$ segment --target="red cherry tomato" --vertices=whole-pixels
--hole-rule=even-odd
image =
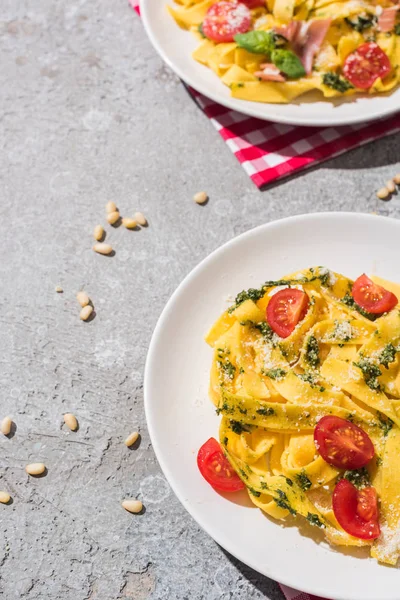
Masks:
[[[384,78],[391,70],[391,66],[389,58],[385,52],[374,42],[369,42],[363,44],[357,48],[354,52],[347,56],[344,64],[343,71],[344,76],[357,88],[366,89],[370,88],[378,78]]]
[[[376,314],[380,314],[392,310],[398,303],[397,297],[391,292],[376,284],[365,274],[363,274],[354,282],[352,290],[352,296],[356,303],[369,313]]]
[[[240,0],[250,9],[254,9],[260,7],[264,7],[267,5],[266,4],[265,0]]]
[[[225,492],[232,492],[244,489],[245,485],[236,473],[223,453],[220,445],[214,438],[210,438],[199,450],[197,457],[197,462],[199,470],[208,483],[217,490]]]
[[[371,487],[367,487],[362,489],[358,491],[357,508],[357,513],[363,520],[368,521],[378,521],[378,511],[377,494],[375,488]]]
[[[334,515],[341,526],[346,532],[355,537],[363,539],[376,539],[380,534],[380,529],[378,519],[378,514],[377,497],[375,489],[371,487],[358,491],[356,487],[346,479],[342,479],[337,484],[333,493],[332,504]]]
[[[366,465],[373,457],[375,452],[372,441],[364,430],[350,422],[339,417],[328,415],[321,418],[316,425],[314,432],[314,440],[317,450],[325,461],[329,464],[341,469],[358,469]]]
[[[299,321],[303,319],[307,311],[309,304],[309,299],[306,293],[296,288],[286,288],[273,295],[268,304],[266,313],[268,324],[272,327],[273,331],[283,338],[287,337],[292,333]]]
[[[244,3],[233,1],[221,0],[210,7],[207,12],[202,25],[203,32],[206,37],[216,42],[233,42],[235,34],[248,32],[251,27],[251,14],[249,9]]]

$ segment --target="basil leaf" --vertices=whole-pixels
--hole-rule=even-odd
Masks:
[[[299,58],[292,52],[288,50],[281,49],[277,49],[272,52],[271,57],[272,62],[279,70],[287,75],[291,78],[300,78],[306,74],[305,70]]]
[[[257,30],[242,34],[238,34],[233,37],[238,46],[245,49],[250,52],[254,53],[270,55],[275,47],[275,35],[273,31],[269,31]]]

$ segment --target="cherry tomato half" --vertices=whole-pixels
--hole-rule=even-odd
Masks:
[[[380,529],[378,519],[378,510],[376,489],[370,487],[359,490],[350,482],[345,479],[341,479],[337,484],[333,493],[332,504],[334,515],[341,526],[346,532],[355,537],[363,539],[376,539],[380,534]]]
[[[296,326],[304,317],[307,311],[309,304],[309,298],[305,292],[296,288],[285,288],[273,295],[268,304],[266,313],[268,323],[276,334],[285,339],[292,333]]]
[[[385,52],[374,42],[369,42],[361,45],[352,53],[348,55],[344,63],[343,72],[344,76],[357,88],[364,89],[369,89],[378,78],[384,78],[391,70],[391,66],[389,58]]]
[[[232,492],[244,489],[245,485],[236,473],[223,453],[220,445],[215,438],[211,438],[202,445],[198,452],[197,459],[198,467],[202,475],[211,486],[217,490],[225,492]]]
[[[235,34],[248,32],[251,27],[251,14],[249,9],[244,3],[233,1],[222,0],[210,6],[202,23],[202,29],[205,36],[210,39],[218,43],[223,42],[233,42]]]
[[[250,9],[254,9],[260,7],[264,7],[267,5],[266,4],[265,0],[240,0]]]
[[[352,296],[356,303],[369,313],[376,314],[381,314],[390,311],[398,304],[398,300],[395,294],[376,284],[365,274],[363,274],[354,282],[352,290]]]
[[[341,469],[358,469],[366,465],[373,457],[375,453],[374,447],[372,441],[364,430],[350,422],[339,417],[328,415],[321,418],[316,425],[314,432],[314,440],[317,450],[325,461],[329,464]]]

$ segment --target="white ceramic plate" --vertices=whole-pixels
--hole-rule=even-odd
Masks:
[[[322,101],[320,94],[315,93],[304,96],[288,105],[267,104],[238,100],[230,96],[230,91],[211,70],[193,60],[191,54],[199,43],[192,34],[179,28],[166,10],[167,0],[141,0],[141,13],[148,36],[156,50],[167,64],[189,85],[209,98],[239,112],[263,119],[288,124],[317,126],[353,124],[381,118],[399,110],[400,104],[400,88],[390,94],[351,98],[343,100]]]
[[[203,336],[220,313],[227,308],[226,296],[308,266],[324,265],[354,278],[364,271],[400,282],[400,269],[397,258],[400,254],[400,222],[383,217],[352,213],[323,213],[293,217],[263,225],[232,240],[214,252],[192,271],[174,293],[164,310],[155,329],[148,354],[145,373],[145,405],[148,427],[156,455],[168,481],[184,506],[204,530],[229,552],[262,574],[295,588],[335,600],[400,600],[400,570],[382,566],[358,551],[354,555],[331,548],[307,535],[311,528],[284,527],[266,517],[241,494],[223,496],[214,491],[199,474],[196,463],[197,449],[211,436],[218,437],[219,420],[207,394],[212,351],[203,340]]]

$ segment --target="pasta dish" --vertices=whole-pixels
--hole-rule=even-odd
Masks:
[[[197,460],[201,475],[217,490],[227,492],[246,490],[254,504],[275,520],[295,520],[298,525],[320,528],[331,545],[367,546],[372,557],[384,563],[395,565],[400,554],[400,470],[397,464],[400,447],[400,285],[363,274],[354,281],[324,267],[314,267],[289,275],[278,281],[267,281],[258,289],[249,289],[238,294],[233,305],[220,316],[206,336],[206,340],[213,349],[210,383],[210,396],[220,417],[219,441],[211,437],[200,449]]]
[[[390,91],[398,85],[400,77],[400,4],[386,0],[177,0],[178,6],[168,6],[169,12],[179,26],[192,31],[202,41],[192,55],[195,60],[211,69],[231,91],[233,97],[245,100],[273,103],[286,103],[311,90],[318,90],[327,98],[352,95],[358,92],[373,94]]]

